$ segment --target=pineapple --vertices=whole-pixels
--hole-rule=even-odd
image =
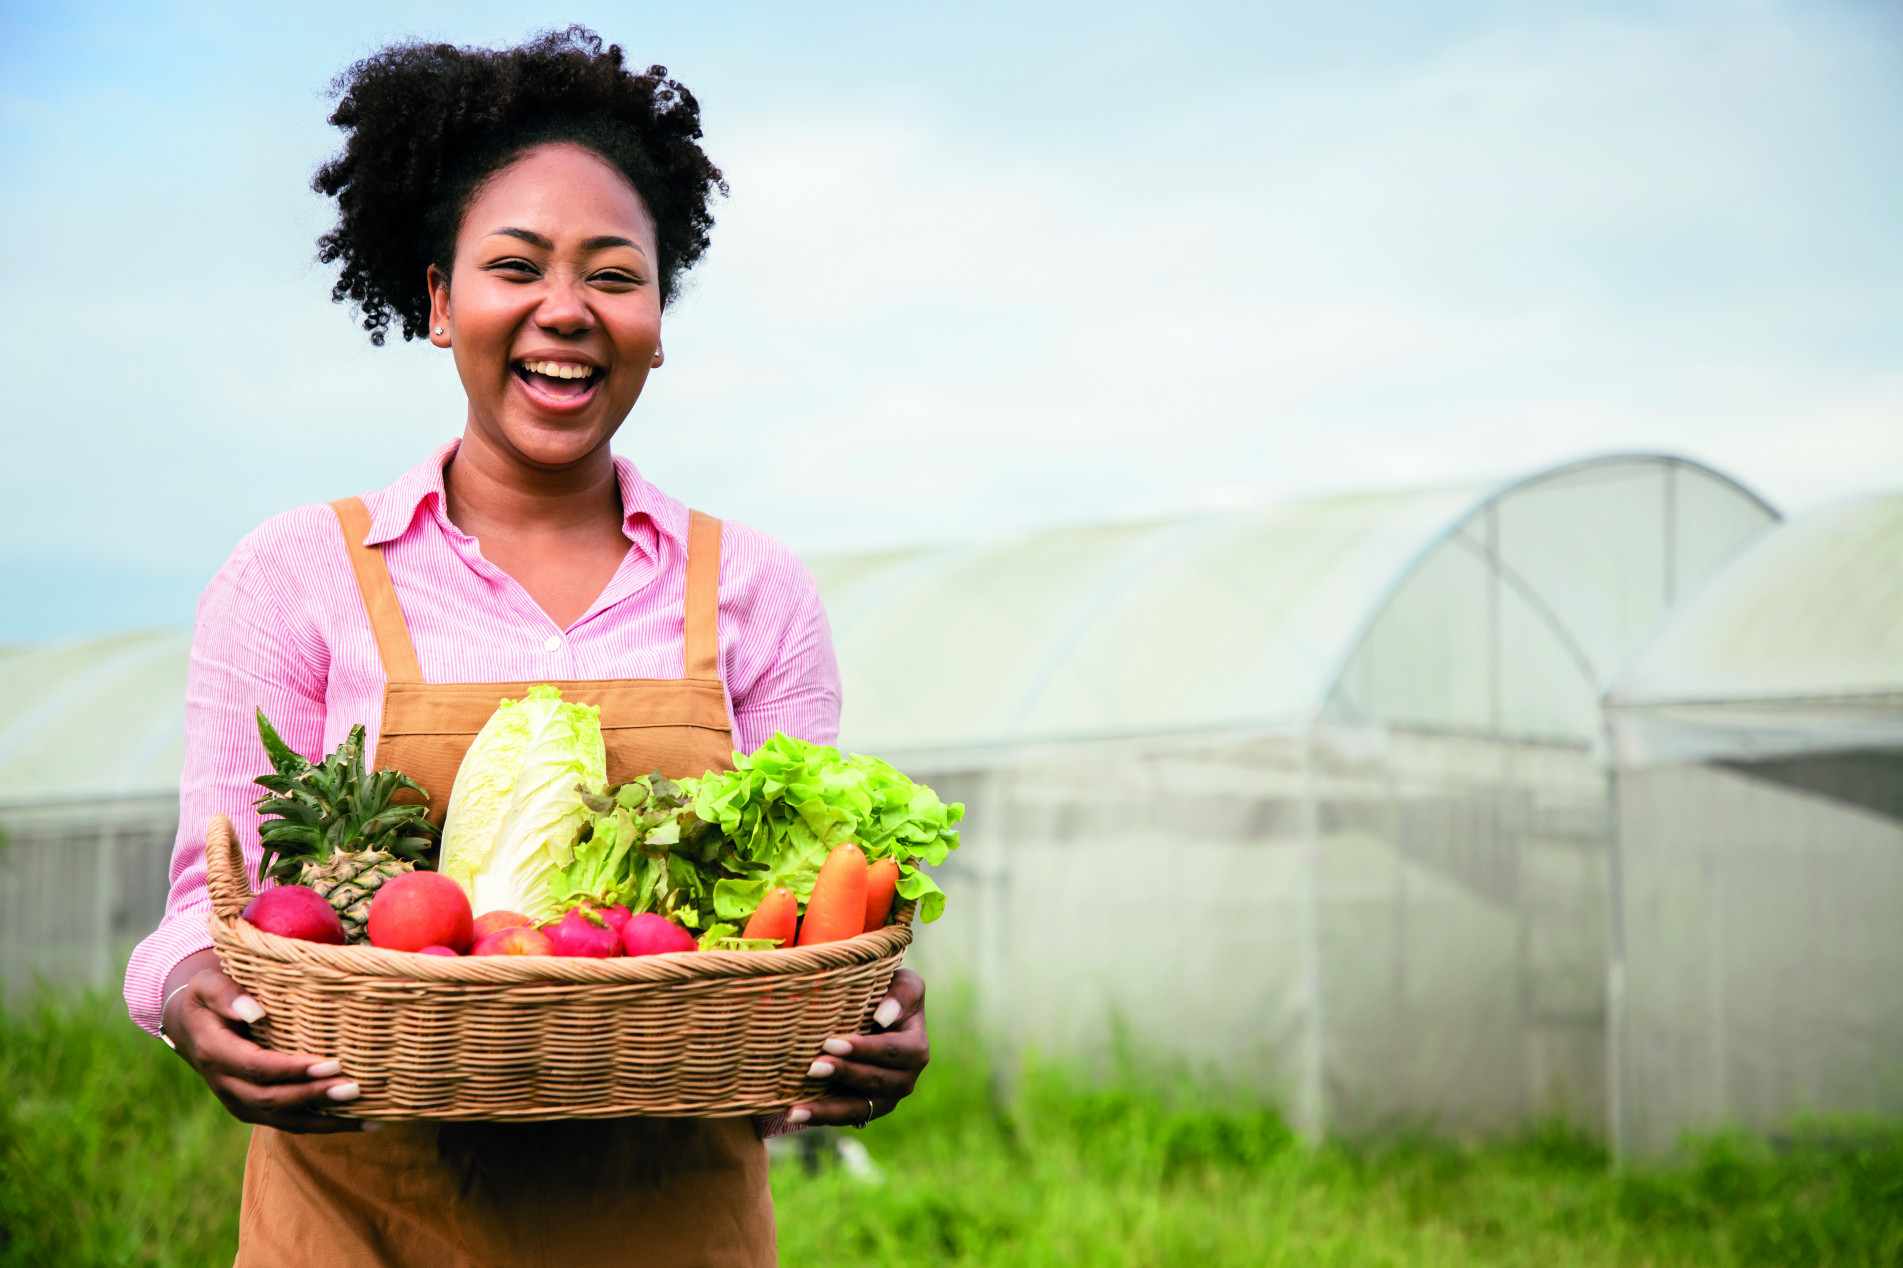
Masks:
[[[259,868],[260,886],[268,879],[311,887],[336,909],[350,943],[364,943],[370,900],[384,883],[424,862],[439,833],[421,805],[391,805],[392,798],[403,788],[428,796],[417,783],[393,769],[366,775],[363,760],[365,728],[356,725],[336,751],[317,764],[290,750],[259,709],[259,732],[276,771],[253,781],[269,791],[254,803],[266,817],[259,830],[264,853]]]

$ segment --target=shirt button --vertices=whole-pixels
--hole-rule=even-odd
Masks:
[[[563,640],[558,636],[551,635],[545,642],[543,646],[545,651],[552,652],[559,651],[563,644]]]

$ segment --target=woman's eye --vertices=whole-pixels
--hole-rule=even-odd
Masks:
[[[619,285],[640,285],[642,280],[639,276],[621,269],[610,269],[596,273],[593,279],[597,282]]]
[[[522,275],[533,275],[537,272],[533,265],[522,259],[506,259],[490,263],[488,271],[500,273],[512,273]]]

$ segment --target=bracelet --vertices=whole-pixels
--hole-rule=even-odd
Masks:
[[[189,988],[189,982],[175,988],[163,998],[159,1012],[159,1023],[157,1033],[158,1037],[169,1047],[176,1051],[176,1044],[165,1031],[165,1017],[171,999],[176,997],[179,993]]]

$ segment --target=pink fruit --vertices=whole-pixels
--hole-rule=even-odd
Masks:
[[[544,932],[529,926],[512,926],[488,935],[475,945],[472,954],[478,956],[507,955],[547,955],[554,954],[553,948]]]
[[[557,955],[593,958],[607,958],[623,955],[623,946],[618,931],[609,924],[602,914],[578,908],[566,913],[560,921],[543,929]]]
[[[660,916],[652,913],[641,913],[630,917],[623,926],[621,936],[626,953],[631,956],[693,951],[697,948],[696,939],[684,929]]]
[[[415,871],[395,877],[384,883],[373,898],[367,921],[368,938],[375,947],[416,952],[427,946],[442,945],[461,952],[469,949],[474,941],[473,918],[467,897],[458,882],[437,872]]]
[[[418,954],[456,958],[460,958],[459,953],[449,947],[437,945],[423,947],[419,950]]]
[[[347,940],[340,918],[327,901],[310,888],[296,885],[280,885],[265,890],[246,906],[242,914],[245,920],[267,933],[311,942],[341,945]]]

